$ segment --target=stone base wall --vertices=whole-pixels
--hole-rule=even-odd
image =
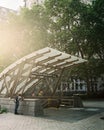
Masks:
[[[22,101],[20,101],[19,109],[18,107],[18,113],[25,115],[38,116],[43,116],[44,114],[44,113],[43,109],[41,105],[41,101],[37,99],[26,99]],[[15,105],[15,103],[13,99],[5,98],[0,98],[0,104],[1,108],[7,108],[8,112],[14,113]]]

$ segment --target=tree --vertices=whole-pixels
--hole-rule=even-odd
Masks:
[[[5,66],[6,63],[6,66],[23,56],[32,52],[36,50],[44,47],[47,46],[47,36],[48,20],[47,16],[45,12],[45,8],[44,7],[39,5],[34,5],[32,9],[24,8],[23,7],[19,13],[13,13],[9,14],[9,18],[8,22],[4,24],[4,23],[0,25],[1,30],[0,35],[1,33],[0,41],[1,39],[1,44],[0,42],[1,48],[1,53],[0,51],[1,57],[1,61],[2,66]]]
[[[19,31],[19,35],[18,39],[20,39],[20,43],[24,49],[23,50],[28,52],[26,53],[28,53],[43,47],[47,45],[47,31],[48,23],[47,25],[48,20],[45,14],[45,10],[43,6],[36,5],[35,7],[34,5],[32,9],[25,8],[21,9],[20,14],[18,15],[13,15],[15,16],[12,15],[10,22],[10,26],[12,26],[14,32],[16,30],[17,34]]]
[[[6,36],[8,35],[9,37],[7,42],[6,40],[6,44],[9,43],[9,48],[7,48],[7,52],[11,52],[10,53],[8,53],[10,58],[11,56],[11,60],[13,56],[19,58],[26,54],[38,49],[39,49],[48,45],[48,46],[59,49],[59,50],[85,58],[89,61],[87,63],[83,68],[82,64],[80,67],[76,68],[73,72],[78,74],[84,78],[85,78],[88,84],[89,81],[92,76],[98,76],[104,72],[103,65],[104,67],[104,11],[104,4],[103,0],[95,0],[88,4],[85,3],[81,0],[46,0],[45,5],[43,6],[38,5],[33,7],[32,9],[24,8],[20,10],[22,11],[18,14],[12,14],[10,18],[9,22],[6,26]],[[11,49],[13,51],[10,51],[10,47]],[[89,88],[87,89],[90,90]]]
[[[50,42],[51,46],[53,46],[68,53],[74,54],[83,57],[81,58],[86,58],[88,61],[86,65],[78,67],[79,68],[74,68],[74,73],[76,73],[82,77],[87,81],[88,87],[88,93],[90,93],[90,91],[89,80],[94,76],[96,77],[103,73],[104,59],[104,19],[104,4],[103,0],[97,0],[93,1],[88,4],[84,3],[83,1],[77,0],[64,0],[66,1],[60,0],[49,0],[51,1],[46,1],[46,9],[48,10],[49,14],[49,18],[51,19],[50,28]]]

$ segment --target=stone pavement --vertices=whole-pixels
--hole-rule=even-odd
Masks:
[[[0,130],[104,130],[104,120],[100,119],[100,117],[104,117],[104,101],[92,101],[88,101],[84,102],[84,108],[66,108],[54,109],[56,108],[45,109],[44,113],[46,114],[42,117],[35,117],[20,115],[15,115],[12,113],[8,113],[0,114]]]

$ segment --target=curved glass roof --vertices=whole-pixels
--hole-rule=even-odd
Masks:
[[[80,63],[86,62],[86,60],[70,55],[48,47],[47,47],[40,50],[34,52],[22,58],[5,69],[0,75],[0,94],[11,96],[17,93],[23,94],[33,87],[37,85],[41,80],[42,76],[44,77],[47,76],[51,76],[60,70],[66,69],[71,67]]]

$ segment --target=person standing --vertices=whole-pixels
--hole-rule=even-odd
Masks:
[[[18,94],[15,98],[15,107],[14,114],[20,114],[18,112],[19,102],[21,98],[20,94],[19,96]]]

